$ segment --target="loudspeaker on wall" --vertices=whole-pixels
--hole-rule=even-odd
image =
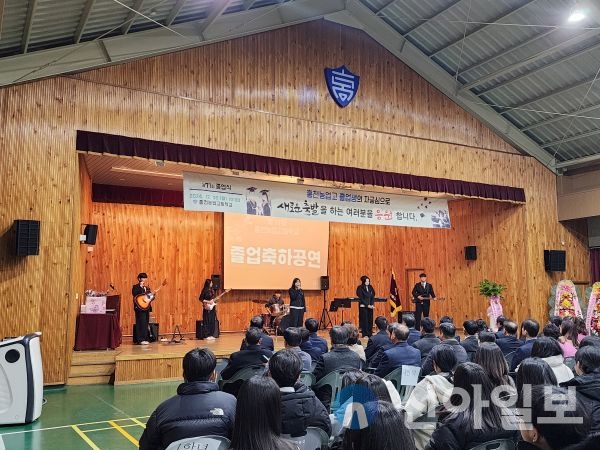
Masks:
[[[566,251],[562,250],[544,250],[544,266],[546,271],[559,272],[564,272],[566,269]]]
[[[329,288],[329,277],[327,276],[321,276],[320,279],[320,284],[321,290],[328,290]]]
[[[477,247],[475,246],[466,246],[465,249],[465,259],[468,260],[477,260]]]
[[[84,229],[85,241],[84,241],[86,244],[95,245],[97,237],[98,225],[92,224],[87,224]]]
[[[14,224],[16,231],[16,255],[18,256],[39,255],[40,233],[40,221],[34,220],[15,220]]]
[[[215,274],[211,275],[211,280],[213,285],[213,289],[216,290],[220,290],[221,288],[221,278],[219,274]]]

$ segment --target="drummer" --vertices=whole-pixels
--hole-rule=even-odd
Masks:
[[[273,320],[284,312],[283,309],[284,303],[281,297],[281,292],[277,290],[273,295],[267,302],[265,306],[269,309],[271,317],[271,323],[273,323]]]

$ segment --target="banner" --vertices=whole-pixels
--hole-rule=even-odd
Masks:
[[[329,188],[215,175],[184,172],[184,209],[194,211],[210,211],[238,213],[243,214],[340,222],[430,228],[450,228],[450,219],[447,200],[442,199]]]

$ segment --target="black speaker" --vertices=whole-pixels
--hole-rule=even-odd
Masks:
[[[320,288],[325,291],[329,289],[329,277],[327,276],[321,276],[320,279]]]
[[[14,224],[16,232],[16,255],[18,256],[39,255],[40,233],[40,221],[32,220],[15,220]]]
[[[475,246],[466,246],[465,249],[465,259],[468,260],[477,260],[477,247]]]
[[[216,274],[212,274],[214,275],[211,275],[211,279],[213,286],[212,286],[214,290],[220,290],[221,288],[221,279],[220,275]]]
[[[84,229],[84,233],[86,237],[84,242],[91,245],[95,245],[97,237],[98,225],[92,224],[87,224]]]
[[[562,250],[544,250],[544,266],[546,271],[559,272],[564,272],[566,269],[566,251]]]

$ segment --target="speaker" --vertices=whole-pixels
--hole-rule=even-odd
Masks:
[[[18,256],[39,255],[40,233],[40,221],[32,220],[15,220],[16,238],[16,255]]]
[[[86,236],[85,240],[85,244],[95,245],[97,237],[98,225],[92,224],[87,224],[85,227],[84,231],[84,235]]]
[[[327,276],[321,276],[320,279],[320,289],[325,291],[329,289],[329,277]]]
[[[213,285],[213,289],[216,290],[220,290],[221,288],[221,278],[219,274],[215,274],[211,275],[211,280]]]
[[[544,250],[544,266],[546,271],[559,272],[564,272],[566,269],[566,251],[562,250]]]
[[[468,260],[477,260],[477,247],[475,246],[466,246],[465,249],[465,259]]]

